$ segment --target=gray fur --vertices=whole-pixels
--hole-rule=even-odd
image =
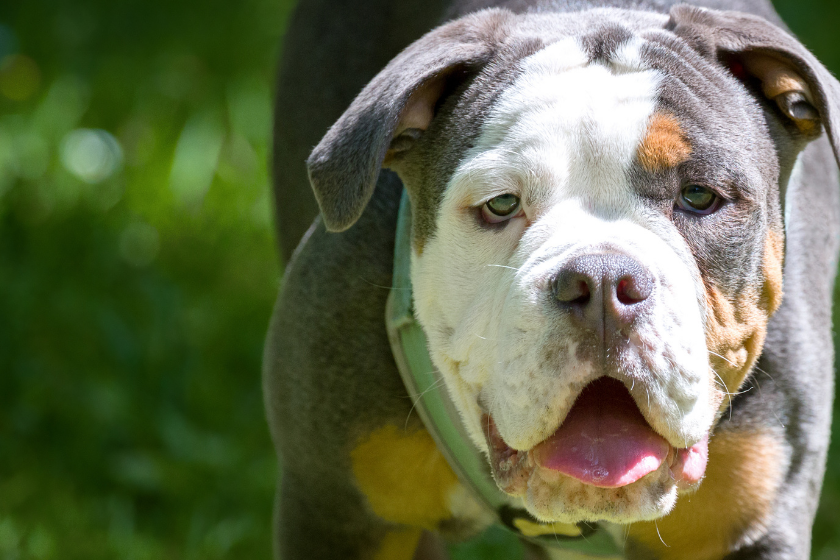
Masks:
[[[822,64],[798,41],[789,34],[758,16],[730,11],[716,11],[702,10],[686,5],[678,5],[671,10],[671,21],[668,26],[676,35],[685,39],[691,44],[704,44],[716,49],[717,53],[732,53],[753,52],[772,55],[785,59],[806,79],[814,91],[819,111],[829,139],[834,149],[836,160],[840,163],[840,84]]]
[[[403,111],[413,94],[430,80],[444,76],[458,66],[484,66],[504,32],[505,25],[513,14],[505,11],[489,11],[466,17],[434,30],[402,52],[371,81],[315,148],[307,161],[309,176],[327,228],[332,231],[342,231],[350,227],[358,218],[372,195],[379,172]]]
[[[390,0],[302,0],[296,7],[285,35],[277,86],[273,154],[273,174],[276,210],[278,239],[283,263],[287,261],[319,211],[308,180],[305,162],[311,151],[331,125],[338,119],[361,89],[402,49],[441,21],[444,0],[428,0],[424,2],[394,2]]]
[[[469,69],[447,94],[431,127],[396,165],[415,204],[415,240],[434,236],[434,215],[448,177],[480,131],[481,122],[500,92],[515,79],[518,60],[554,40],[538,25],[519,21],[509,12],[492,12],[437,29],[400,55],[351,104],[354,94],[401,48],[436,23],[494,5],[535,15],[617,5],[647,12],[671,13],[671,31],[693,46],[679,56],[696,57],[696,66],[713,67],[717,54],[756,50],[782,56],[811,81],[831,143],[838,148],[840,87],[820,63],[793,38],[759,18],[779,22],[768,1],[703,1],[706,7],[739,9],[756,15],[700,11],[667,0],[465,1],[446,6],[419,2],[343,1],[301,0],[287,41],[278,95],[275,167],[276,198],[282,249],[286,257],[316,211],[302,160],[329,124],[350,106],[309,158],[310,175],[323,215],[288,265],[266,342],[264,380],[267,415],[283,472],[278,497],[276,552],[284,559],[370,558],[390,526],[371,513],[350,474],[349,452],[360,438],[386,423],[419,428],[391,356],[382,318],[391,275],[396,208],[403,185],[394,173],[378,171],[407,98],[425,81],[460,65]],[[772,104],[757,98],[749,105],[742,90],[738,95],[758,144],[751,165],[762,168],[770,179],[767,205],[767,227],[781,227],[781,201],[787,215],[784,303],[771,320],[764,351],[757,368],[716,429],[729,430],[771,426],[781,439],[788,462],[769,531],[729,557],[788,560],[808,558],[811,528],[824,470],[833,390],[830,308],[840,229],[840,192],[831,147],[824,138],[808,145],[799,157],[802,172],[790,174],[804,142],[791,132]],[[746,243],[743,255],[717,255],[728,262],[744,262],[743,276],[731,276],[732,268],[714,272],[734,285],[755,275],[755,244]],[[608,56],[625,32],[606,30],[606,40],[590,39],[592,56]],[[665,85],[663,97],[682,107],[686,123],[702,109],[692,109],[675,85]],[[689,123],[689,134],[695,141],[710,132]],[[743,140],[729,140],[730,155],[742,155]],[[722,72],[715,77],[723,84],[732,79]],[[762,226],[749,239],[761,239]],[[675,37],[662,30],[663,42]]]

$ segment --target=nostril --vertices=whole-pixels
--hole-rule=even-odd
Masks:
[[[572,325],[606,340],[607,335],[614,337],[616,332],[624,332],[635,325],[638,319],[647,315],[650,307],[645,303],[652,303],[656,280],[649,270],[630,256],[617,252],[602,252],[579,255],[570,259],[548,280],[550,292],[545,295],[552,298],[554,305]]]
[[[564,270],[554,279],[554,295],[557,301],[567,304],[584,306],[589,303],[591,296],[591,289],[585,276],[579,273],[572,271]]]
[[[570,301],[571,304],[584,305],[588,304],[591,296],[590,291],[588,284],[584,281],[578,281],[578,291],[580,294],[578,297]]]
[[[631,305],[646,300],[650,294],[650,290],[649,283],[645,282],[638,282],[632,276],[620,279],[616,286],[616,296],[619,302],[624,305]]]

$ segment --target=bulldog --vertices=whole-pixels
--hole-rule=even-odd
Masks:
[[[275,137],[275,201],[286,270],[266,342],[263,378],[268,419],[281,467],[275,521],[278,559],[409,559],[444,555],[439,538],[468,538],[495,522],[507,523],[535,557],[604,556],[646,559],[808,559],[811,530],[824,471],[833,396],[831,298],[840,235],[836,159],[840,145],[840,83],[787,31],[766,0],[709,0],[689,5],[663,0],[464,0],[451,3],[301,0],[287,37],[277,98]],[[404,288],[395,284],[394,260],[407,262],[411,303],[440,382],[426,389],[440,391],[453,406],[467,445],[480,457],[505,507],[490,508],[460,474],[457,456],[442,452],[427,414],[419,415],[399,372],[385,326],[386,301]],[[407,238],[405,246],[395,243],[401,197]],[[614,548],[586,549],[597,537]]]

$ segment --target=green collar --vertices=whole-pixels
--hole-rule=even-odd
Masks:
[[[510,505],[510,497],[499,490],[492,477],[487,460],[483,454],[471,441],[457,411],[446,390],[441,389],[444,384],[428,353],[426,336],[413,313],[413,297],[410,273],[411,235],[411,209],[408,195],[404,192],[401,201],[396,235],[392,289],[387,302],[386,323],[393,354],[405,386],[427,430],[462,483],[472,490],[478,500],[495,513],[499,522],[514,533],[544,545],[571,550],[596,557],[618,557],[621,553],[611,537],[604,531],[586,524],[572,525],[548,525],[540,523],[524,510]]]

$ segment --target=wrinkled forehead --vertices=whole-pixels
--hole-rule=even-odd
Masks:
[[[460,171],[476,178],[486,174],[484,184],[493,189],[501,183],[513,182],[528,204],[537,204],[557,195],[596,198],[615,194],[608,188],[626,180],[633,169],[659,176],[681,166],[683,173],[712,184],[737,185],[743,195],[753,199],[763,184],[771,184],[777,173],[772,142],[760,127],[764,120],[758,107],[749,98],[743,86],[719,64],[700,55],[663,28],[665,21],[655,14],[636,21],[619,22],[616,13],[604,11],[594,24],[591,14],[551,28],[558,35],[541,48],[519,59],[514,66],[515,78],[504,84],[488,107],[472,150],[466,153]],[[561,192],[556,185],[566,185]]]
[[[508,186],[520,192],[531,205],[547,202],[557,185],[566,185],[565,194],[569,196],[597,196],[606,185],[622,182],[657,106],[657,94],[661,81],[661,72],[644,67],[639,54],[640,38],[635,37],[618,44],[609,58],[594,59],[578,37],[566,37],[523,59],[519,65],[520,73],[516,81],[503,91],[491,109],[466,170],[472,176],[483,173],[502,174],[487,183],[495,188],[501,180],[518,182]]]

